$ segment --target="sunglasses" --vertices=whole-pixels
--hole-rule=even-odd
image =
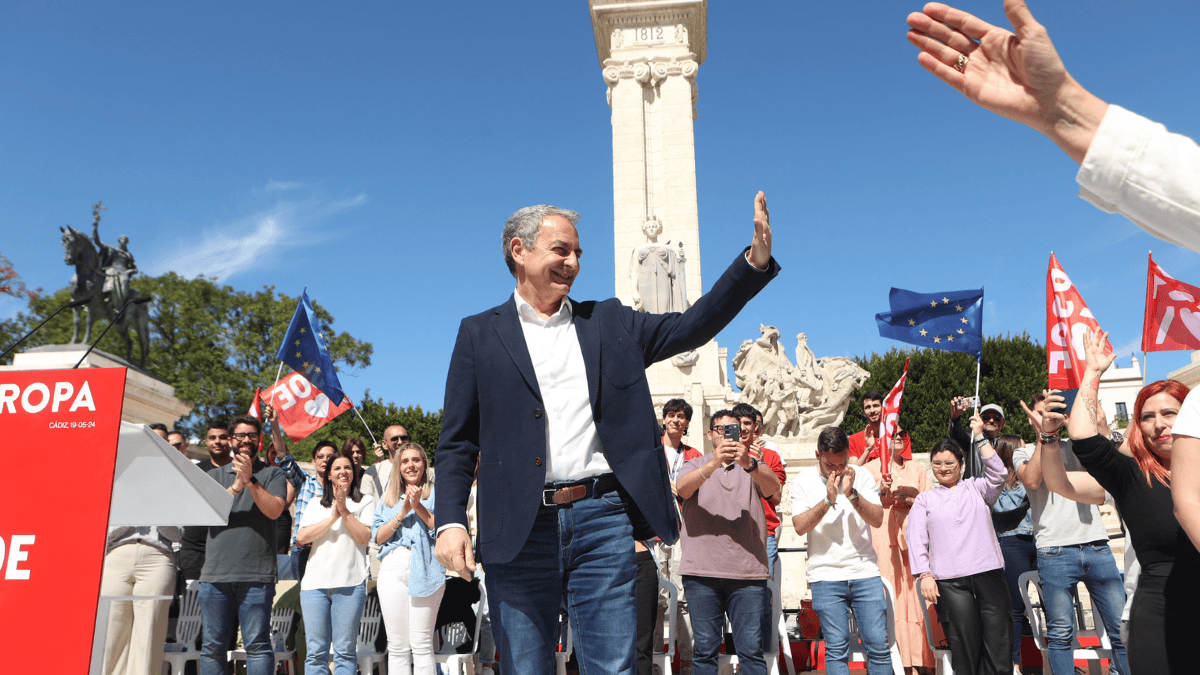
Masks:
[[[984,421],[998,422],[1003,420],[1003,417],[995,415],[990,415],[985,415],[980,417]]]
[[[385,440],[392,442],[402,441],[405,442],[411,441],[411,437],[408,435],[398,435]]]

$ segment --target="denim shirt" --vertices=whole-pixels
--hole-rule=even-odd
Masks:
[[[1013,489],[1004,488],[992,508],[992,518],[997,537],[1021,535],[1032,536],[1033,532],[1032,523],[1032,513],[1024,486],[1019,481]],[[1022,513],[1023,517],[1014,524],[1017,517]]]
[[[411,550],[408,589],[408,595],[415,597],[426,597],[437,591],[445,582],[445,569],[434,557],[435,532],[427,527],[413,510],[402,519],[400,528],[381,546],[377,558],[381,560],[398,547],[402,546]],[[402,509],[404,501],[402,497],[394,506],[389,507],[381,503],[376,510],[371,529],[371,539],[375,541],[381,526],[395,519]],[[431,514],[434,510],[434,492],[432,488],[428,497],[420,501]]]

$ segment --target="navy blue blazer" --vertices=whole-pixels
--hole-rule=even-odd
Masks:
[[[481,559],[487,562],[511,562],[529,537],[541,500],[545,478],[544,455],[547,449],[545,407],[512,297],[504,304],[462,320],[447,377],[443,422],[436,455],[435,519],[438,527],[451,523],[467,526],[466,506],[477,456],[479,460],[478,519]],[[572,303],[574,322],[585,365],[594,420],[608,462],[620,484],[634,524],[641,522],[665,541],[675,542],[679,532],[657,421],[644,369],[651,364],[706,344],[781,270],[772,257],[765,272],[751,268],[742,252],[707,294],[684,313],[652,314],[637,312],[615,299]]]

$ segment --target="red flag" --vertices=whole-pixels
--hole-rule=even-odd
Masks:
[[[1090,332],[1101,330],[1098,322],[1087,306],[1082,297],[1052,253],[1050,259],[1046,285],[1047,291],[1047,353],[1050,388],[1063,390],[1079,388],[1079,380],[1086,366],[1086,356],[1084,342]],[[1105,354],[1112,353],[1111,343],[1105,342]]]
[[[881,418],[882,432],[880,441],[881,445],[881,474],[886,477],[889,473],[888,467],[892,458],[892,437],[897,429],[903,394],[906,381],[909,360],[907,357],[904,369],[901,377],[882,402]]]
[[[1200,288],[1174,279],[1154,262],[1151,254],[1149,258],[1142,346],[1142,351],[1200,350],[1200,305],[1197,301],[1200,296]]]
[[[347,396],[340,405],[334,406],[326,395],[299,373],[293,372],[280,379],[270,391],[270,399],[277,411],[282,428],[293,442],[297,442],[305,438],[327,423],[352,407],[352,401]]]
[[[251,403],[250,407],[247,413],[248,415],[257,419],[261,419],[260,404],[261,392],[261,388],[256,388],[256,391]]]

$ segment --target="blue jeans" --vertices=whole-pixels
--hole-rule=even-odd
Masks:
[[[1120,638],[1120,619],[1125,601],[1123,582],[1108,544],[1085,544],[1070,546],[1037,548],[1038,567],[1047,620],[1047,638],[1050,666],[1054,673],[1071,673],[1074,669],[1073,653],[1075,638],[1073,591],[1080,581],[1084,582],[1111,642],[1116,668],[1121,675],[1128,675],[1129,671],[1125,648]]]
[[[1037,552],[1032,538],[1014,535],[997,537],[1004,561],[1004,571],[1012,604],[1013,636],[1012,657],[1014,665],[1019,665],[1021,661],[1021,644],[1023,632],[1023,626],[1027,624],[1024,601],[1018,581],[1021,574],[1031,571],[1037,571]]]
[[[873,675],[886,675],[892,673],[891,655],[889,650],[886,613],[887,601],[881,578],[877,577],[846,581],[821,581],[810,583],[813,607],[819,618],[826,645],[826,672],[830,675],[848,675],[849,638],[850,634],[849,621],[850,611],[853,611],[868,658],[868,674]]]
[[[740,672],[746,675],[764,675],[766,670],[762,647],[762,624],[763,608],[768,594],[766,580],[741,580],[683,575],[682,580],[689,605],[694,641],[693,672],[697,675],[716,675],[725,617],[728,613]]]
[[[302,590],[300,594],[307,644],[305,675],[329,675],[329,654],[332,646],[335,675],[355,675],[357,671],[357,637],[366,600],[366,582],[356,586],[325,589]]]
[[[540,506],[531,532],[520,552],[510,563],[486,562],[489,610],[503,673],[554,673],[559,607],[565,598],[581,675],[633,675],[635,668],[635,636],[636,616],[633,529],[619,494],[615,491],[560,506]]]
[[[245,582],[202,582],[199,593],[203,632],[200,665],[201,675],[226,675],[227,651],[236,627],[240,624],[247,657],[247,675],[271,675],[276,667],[270,641],[270,618],[274,597],[274,584]]]

